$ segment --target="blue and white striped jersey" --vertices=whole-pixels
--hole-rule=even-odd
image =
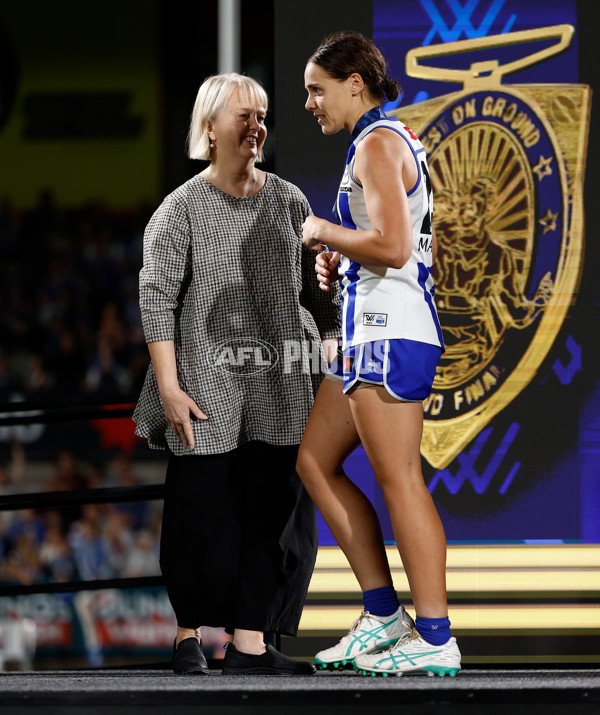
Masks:
[[[434,288],[432,276],[432,228],[433,198],[425,151],[417,136],[396,117],[386,117],[378,107],[366,113],[359,121],[352,135],[344,172],[334,209],[339,225],[356,230],[370,230],[372,226],[367,213],[363,189],[354,178],[355,151],[360,142],[372,131],[382,127],[397,132],[408,144],[412,151],[418,170],[418,179],[415,185],[407,194],[412,218],[413,249],[409,261],[400,269],[371,265],[363,265],[342,256],[339,272],[343,289],[342,306],[343,348],[382,339],[408,339],[443,347],[443,339],[434,302]]]

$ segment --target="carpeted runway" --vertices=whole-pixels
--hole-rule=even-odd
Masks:
[[[514,715],[572,715],[600,713],[600,669],[566,670],[473,670],[463,670],[456,678],[416,676],[385,678],[362,677],[350,671],[301,677],[223,676],[216,670],[205,676],[178,676],[166,670],[125,670],[22,672],[0,673],[0,712],[4,715],[29,712],[41,715],[59,715],[80,712],[84,709],[86,714],[110,713],[114,715],[141,713],[198,713],[202,715],[274,714],[345,715],[369,712],[373,715],[408,713],[415,715],[459,714]]]

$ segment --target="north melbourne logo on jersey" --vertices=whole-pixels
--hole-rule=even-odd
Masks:
[[[387,324],[387,319],[388,315],[380,313],[363,313],[363,325],[372,326],[385,327]]]

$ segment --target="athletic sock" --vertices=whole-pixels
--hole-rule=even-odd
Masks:
[[[451,636],[450,625],[450,620],[447,618],[424,618],[416,616],[415,627],[419,634],[424,640],[433,645],[441,645],[446,643]]]
[[[399,606],[399,603],[396,592],[393,586],[388,586],[369,590],[363,593],[364,609],[370,613],[377,616],[389,616],[396,612]]]

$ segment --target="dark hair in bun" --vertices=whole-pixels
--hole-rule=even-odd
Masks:
[[[387,76],[387,62],[379,50],[371,40],[358,32],[346,31],[341,31],[325,37],[308,61],[318,65],[333,78],[340,81],[346,80],[352,73],[359,73],[371,95],[380,102],[386,97],[393,102],[400,94],[401,88],[395,80]]]

